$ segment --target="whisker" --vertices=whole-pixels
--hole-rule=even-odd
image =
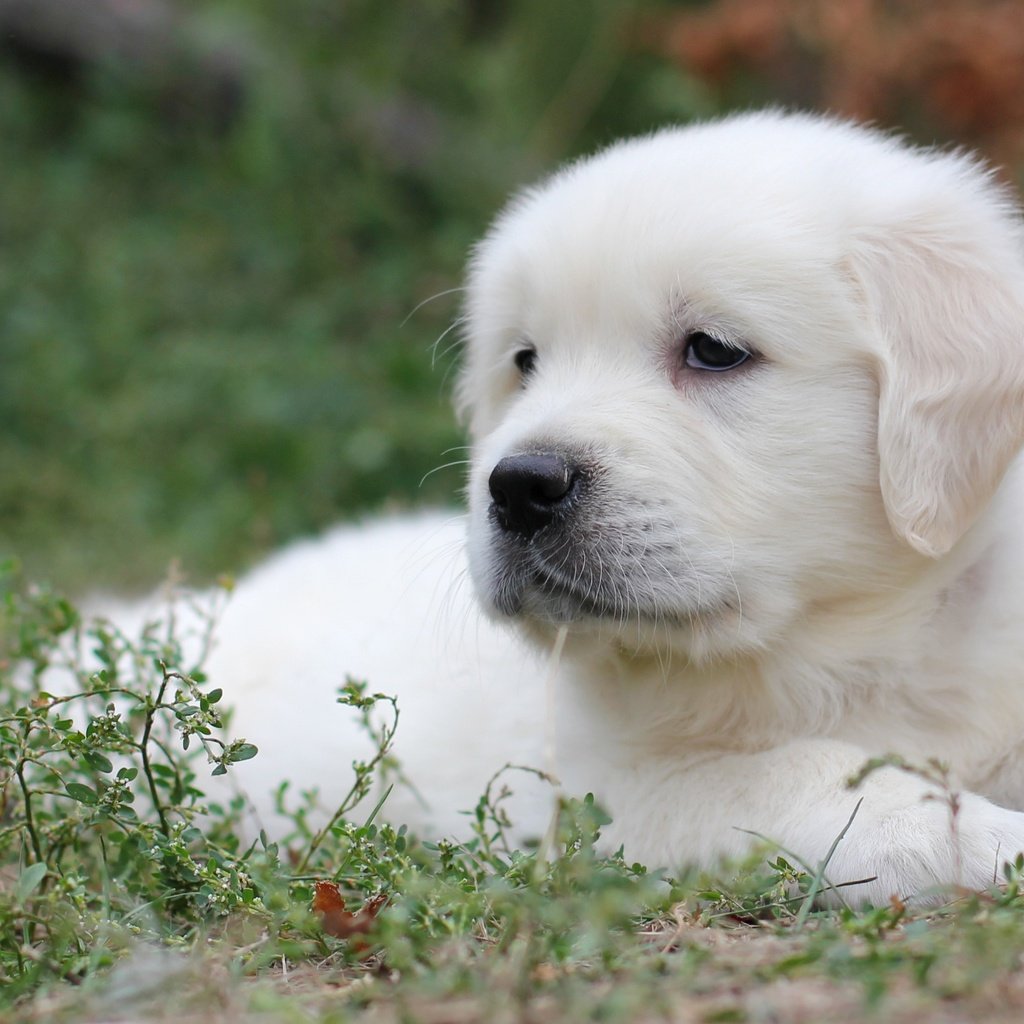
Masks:
[[[440,465],[433,468],[423,475],[419,482],[418,487],[422,487],[424,483],[429,477],[438,472],[445,469],[459,466],[470,465],[470,459],[461,459],[448,462]]]
[[[445,338],[465,322],[465,318],[460,316],[455,319],[438,337],[431,345],[431,369],[434,368],[439,360],[443,360],[458,344],[458,339],[444,349],[439,354],[438,349]]]
[[[465,286],[457,286],[436,293],[426,298],[417,304],[408,314],[399,325],[400,328],[405,326],[412,317],[422,308],[431,302],[448,295],[465,291]]]

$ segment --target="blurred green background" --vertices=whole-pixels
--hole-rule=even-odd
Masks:
[[[781,0],[700,3],[498,0],[0,0],[0,554],[16,554],[30,574],[75,590],[152,585],[178,557],[193,580],[243,568],[263,551],[355,512],[458,500],[461,468],[431,469],[464,457],[447,398],[457,351],[458,286],[467,251],[509,192],[563,160],[620,136],[742,105],[780,100],[901,121],[926,140],[966,140],[1011,163],[1017,143],[930,85],[949,81],[922,57],[917,80],[897,60],[880,110],[872,53],[905,28],[912,43],[922,37],[924,15],[898,4],[858,5],[860,22],[835,24],[830,5]],[[995,33],[988,47],[1022,36],[995,25],[992,5],[950,1],[926,9],[978,14]],[[960,39],[962,24],[936,30]]]

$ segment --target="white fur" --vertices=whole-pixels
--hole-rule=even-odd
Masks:
[[[833,881],[877,878],[856,888],[855,897],[878,901],[945,883],[985,886],[1002,860],[1024,848],[1024,552],[1020,472],[1006,472],[1024,437],[1024,257],[1016,208],[970,157],[922,151],[864,128],[811,117],[761,113],[628,141],[567,168],[512,203],[477,250],[469,279],[467,357],[458,395],[474,436],[468,559],[483,605],[494,613],[514,586],[528,646],[478,616],[463,585],[457,527],[432,519],[390,523],[293,548],[245,581],[228,615],[212,672],[238,704],[237,730],[262,746],[253,792],[280,775],[338,792],[350,753],[331,689],[349,671],[402,699],[399,754],[433,810],[394,796],[389,815],[455,827],[490,774],[508,760],[545,767],[545,734],[553,727],[559,774],[570,792],[595,791],[614,817],[607,838],[633,858],[670,866],[742,852],[759,831],[813,863],[823,857],[862,796],[864,802],[829,871]],[[562,570],[579,593],[604,594],[615,613],[596,617],[542,592],[521,569],[553,554],[510,554],[489,516],[488,475],[503,456],[550,449],[583,452],[599,472],[559,547]],[[870,755],[944,758],[965,791],[956,837],[945,806],[919,778],[882,768],[853,793],[845,783]],[[683,338],[701,329],[760,353],[754,365],[715,376],[680,368]],[[545,717],[544,654],[563,625],[568,632],[554,724]],[[543,832],[550,802],[538,794],[519,807],[524,831]],[[523,386],[512,358],[527,343],[537,348],[537,368]],[[446,571],[426,551],[447,550]]]

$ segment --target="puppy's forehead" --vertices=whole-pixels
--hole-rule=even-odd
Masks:
[[[865,221],[869,189],[863,179],[899,177],[907,152],[894,159],[895,143],[855,127],[806,117],[752,115],[710,125],[670,130],[621,144],[569,167],[513,202],[479,249],[471,285],[477,300],[488,304],[492,318],[506,303],[509,315],[549,325],[571,314],[581,328],[586,318],[633,331],[677,301],[706,317],[751,318],[764,328],[765,299],[778,298],[782,307],[836,288],[848,229]]]

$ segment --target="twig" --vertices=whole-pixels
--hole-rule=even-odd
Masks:
[[[162,705],[167,686],[173,677],[182,678],[176,673],[168,672],[165,664],[161,662],[160,667],[163,674],[162,681],[155,702],[151,704],[147,701],[145,722],[143,734],[139,744],[139,748],[144,770],[153,804],[158,816],[161,830],[166,838],[170,838],[170,830],[158,792],[148,752],[149,741],[155,719],[155,712]]]

